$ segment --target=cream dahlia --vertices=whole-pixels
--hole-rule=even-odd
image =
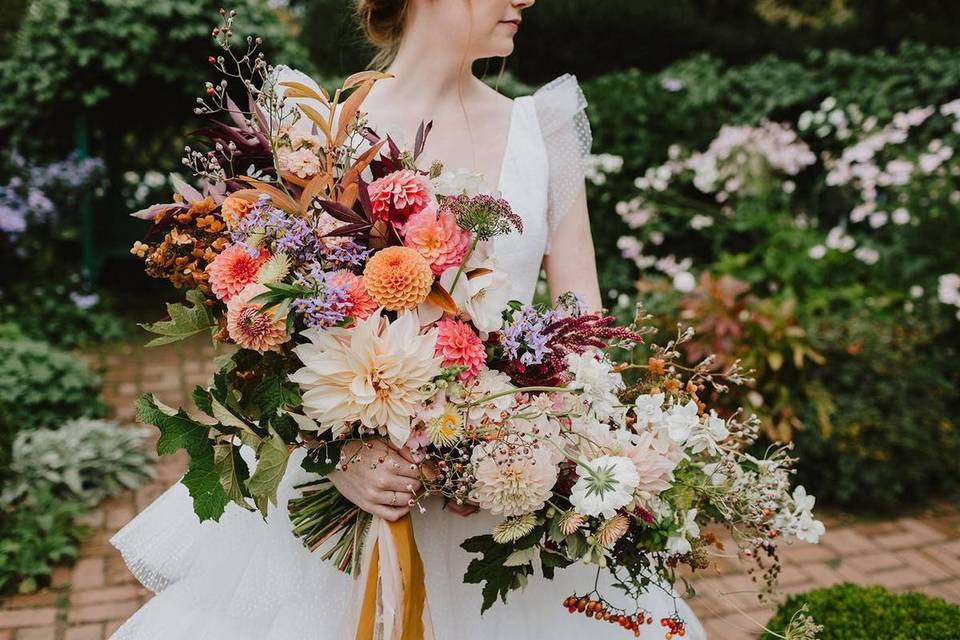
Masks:
[[[458,376],[462,380],[466,380],[476,377],[484,367],[486,355],[485,349],[481,340],[468,324],[458,320],[445,319],[438,322],[436,326],[438,333],[436,348],[436,354],[443,358],[443,366],[457,365],[468,367]]]
[[[250,301],[253,297],[268,291],[267,287],[258,283],[252,283],[245,287],[228,301],[226,318],[228,335],[241,347],[261,352],[270,351],[279,351],[280,345],[287,341],[286,324],[286,314],[276,316],[276,307],[260,313],[261,305]]]
[[[403,227],[404,245],[414,249],[428,261],[435,276],[440,276],[447,268],[459,266],[469,248],[471,240],[470,233],[460,228],[457,224],[452,212],[447,209],[439,209],[434,203],[411,217]]]
[[[370,258],[364,270],[364,283],[367,290],[374,299],[388,311],[412,310],[425,300],[431,289],[433,277],[429,266],[422,256],[413,249],[399,246],[392,246],[379,251]]]
[[[375,218],[387,221],[405,223],[409,217],[420,212],[430,203],[432,196],[429,182],[427,178],[411,170],[403,169],[389,174],[371,182],[368,188],[369,195]]]
[[[520,441],[513,441],[509,436],[503,440],[486,442],[476,447],[471,455],[476,479],[471,498],[481,509],[488,510],[495,515],[518,516],[538,510],[543,506],[552,494],[552,490],[557,478],[557,467],[551,463],[546,447],[532,448],[523,446]]]
[[[392,324],[383,318],[379,309],[352,329],[335,328],[322,330],[308,329],[301,333],[310,341],[293,348],[304,366],[288,377],[301,386],[305,414],[325,425],[338,427],[358,420],[362,426],[388,436],[397,447],[404,447],[411,430],[411,418],[433,393],[423,389],[441,370],[441,360],[434,355],[436,331],[432,329],[421,336],[417,314],[403,312]]]
[[[251,256],[242,244],[233,244],[219,253],[216,257],[206,268],[211,289],[218,299],[226,301],[237,294],[248,285],[257,281],[258,273],[261,267],[269,258],[269,252],[262,248],[256,256]]]

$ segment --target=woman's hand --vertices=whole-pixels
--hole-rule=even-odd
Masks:
[[[348,499],[364,511],[392,522],[398,520],[410,511],[408,502],[421,488],[417,466],[407,449],[393,449],[383,440],[373,440],[369,449],[365,443],[351,442],[344,446],[342,458],[348,462],[347,471],[337,469],[328,476],[336,488]]]

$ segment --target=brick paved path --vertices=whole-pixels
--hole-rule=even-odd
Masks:
[[[819,546],[800,544],[787,547],[783,554],[782,591],[791,594],[844,581],[881,585],[897,591],[918,591],[960,604],[960,510],[945,506],[919,514],[890,521],[850,523],[837,517],[827,518],[828,532]],[[108,538],[182,474],[184,458],[173,456],[158,460],[156,479],[138,490],[107,500],[84,519],[94,531],[82,547],[80,560],[72,567],[57,568],[51,588],[32,595],[14,597],[0,603],[0,640],[100,640],[107,637],[150,596],[129,574],[118,553],[108,544]],[[93,363],[105,371],[104,395],[118,419],[133,420],[133,401],[143,391],[152,391],[168,405],[189,406],[191,389],[197,384],[205,384],[211,370],[212,349],[202,339],[149,351],[135,346],[115,347],[90,356]],[[740,640],[756,637],[759,628],[743,615],[765,624],[772,613],[757,603],[755,586],[733,560],[723,560],[696,580],[699,595],[690,602],[705,625],[712,640]],[[658,628],[640,636],[652,639],[662,638]]]

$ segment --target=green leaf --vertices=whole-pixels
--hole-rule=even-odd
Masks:
[[[206,389],[200,386],[193,388],[192,397],[195,404],[199,409],[208,415],[213,416],[211,403],[212,397],[211,393]]]
[[[205,303],[205,298],[199,290],[189,290],[186,295],[187,300],[194,305],[189,307],[178,303],[168,303],[167,308],[170,320],[151,323],[141,323],[139,326],[152,333],[158,334],[162,337],[152,340],[145,345],[149,347],[160,346],[181,340],[215,326],[216,322],[211,312]]]
[[[190,417],[181,409],[171,415],[167,407],[156,400],[152,394],[142,394],[136,402],[137,416],[138,420],[155,426],[162,432],[157,444],[157,454],[164,455],[172,453],[180,449],[184,449],[192,456],[199,454],[208,449],[212,450],[209,438],[209,426],[199,423]]]
[[[483,535],[466,539],[460,546],[469,552],[482,553],[481,557],[472,559],[463,578],[465,583],[479,584],[483,582],[482,593],[483,600],[481,614],[491,607],[498,597],[505,603],[507,594],[522,583],[523,579],[533,571],[529,564],[518,566],[506,566],[507,559],[520,547],[508,544],[497,544],[491,535]]]
[[[249,477],[249,470],[240,453],[239,448],[229,443],[222,443],[214,446],[214,466],[217,472],[220,484],[228,498],[240,506],[248,510],[253,510],[246,500],[244,484]]]
[[[277,502],[276,496],[278,487],[285,473],[290,454],[290,450],[286,442],[271,429],[271,435],[263,441],[257,451],[258,462],[257,467],[248,484],[249,491],[262,515],[266,517],[269,503],[276,506]]]
[[[191,454],[188,470],[181,481],[188,489],[193,501],[194,510],[201,522],[208,520],[218,521],[230,500],[221,485],[219,475],[215,467],[213,446],[208,442],[208,448],[204,451],[195,455]]]
[[[301,404],[301,397],[298,385],[286,379],[286,373],[277,373],[264,378],[252,393],[251,399],[260,409],[263,416],[270,416],[275,415],[281,406],[297,406]]]

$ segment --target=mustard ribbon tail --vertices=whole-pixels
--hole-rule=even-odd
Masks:
[[[391,536],[402,582],[402,601],[398,611],[402,621],[402,632],[399,640],[423,640],[425,636],[424,613],[426,605],[426,593],[424,567],[416,544],[411,517],[407,514],[397,522],[387,522],[387,532],[381,532]],[[381,558],[380,545],[382,541],[378,539],[372,546],[370,566],[367,575],[355,640],[373,640],[376,626],[378,589],[381,572],[379,566]]]

